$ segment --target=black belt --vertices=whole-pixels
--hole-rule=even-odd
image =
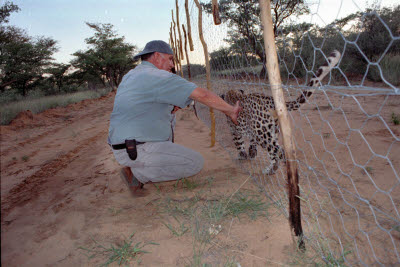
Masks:
[[[111,145],[113,149],[117,150],[126,149],[126,144],[119,144],[115,145]],[[136,141],[136,145],[144,144],[146,142],[140,142]]]

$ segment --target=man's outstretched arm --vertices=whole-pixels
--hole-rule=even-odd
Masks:
[[[206,105],[207,106],[213,108],[222,112],[231,118],[234,123],[237,124],[237,120],[239,112],[243,109],[239,106],[239,101],[233,106],[225,102],[224,100],[214,93],[206,89],[199,87],[198,87],[191,93],[190,98],[199,102]]]

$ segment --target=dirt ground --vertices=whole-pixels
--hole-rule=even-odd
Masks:
[[[175,141],[200,152],[205,157],[205,168],[190,181],[202,186],[191,189],[189,184],[172,182],[156,185],[146,185],[143,194],[133,199],[119,177],[119,166],[106,142],[110,114],[112,110],[114,95],[110,94],[97,100],[88,100],[62,108],[53,109],[36,115],[26,112],[22,114],[8,126],[1,126],[1,266],[97,266],[107,262],[107,255],[100,254],[88,259],[89,252],[97,243],[107,247],[120,245],[134,233],[133,244],[154,242],[159,245],[148,244],[143,249],[150,252],[139,256],[128,265],[156,266],[180,266],[195,265],[199,253],[202,262],[218,267],[228,263],[237,264],[231,266],[279,266],[287,264],[293,251],[292,241],[286,219],[270,205],[267,217],[258,217],[254,220],[246,216],[234,217],[221,221],[221,231],[205,245],[197,240],[192,230],[176,235],[167,226],[179,227],[173,213],[165,212],[165,202],[173,200],[176,205],[195,196],[208,198],[231,195],[238,189],[258,192],[257,188],[243,171],[236,166],[223,148],[218,145],[210,149],[209,129],[188,110],[179,111]]]

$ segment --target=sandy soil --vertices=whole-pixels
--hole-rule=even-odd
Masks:
[[[187,110],[179,112],[176,133],[176,142],[199,151],[205,158],[205,169],[193,179],[200,184],[212,183],[210,187],[204,186],[190,190],[181,183],[169,182],[158,186],[146,185],[142,197],[132,198],[117,174],[120,168],[106,142],[109,119],[115,95],[111,94],[97,100],[89,100],[63,108],[54,109],[35,115],[25,112],[9,126],[1,126],[1,262],[3,266],[97,266],[108,260],[104,254],[89,259],[80,247],[93,248],[95,241],[107,247],[120,244],[134,232],[133,242],[155,242],[160,245],[148,245],[144,248],[151,253],[140,255],[141,264],[131,260],[130,265],[155,266],[184,266],[192,263],[198,245],[190,231],[180,237],[175,235],[164,225],[175,221],[171,214],[161,211],[162,202],[167,199],[181,200],[191,198],[196,194],[208,197],[232,194],[247,180],[242,188],[257,193],[257,188],[246,175],[231,160],[228,154],[221,146],[209,147],[209,132],[207,127]],[[263,216],[253,220],[245,216],[222,221],[222,230],[206,247],[202,256],[202,262],[218,266],[230,261],[239,263],[243,266],[277,266],[287,263],[293,250],[287,220],[270,207],[268,219]]]

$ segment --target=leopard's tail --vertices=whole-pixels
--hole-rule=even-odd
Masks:
[[[334,50],[329,56],[327,59],[329,61],[323,65],[319,67],[314,78],[313,77],[307,85],[313,89],[311,89],[303,91],[300,95],[295,101],[291,101],[286,103],[287,108],[289,111],[293,110],[297,110],[306,100],[308,98],[312,95],[315,90],[315,88],[321,85],[321,82],[331,70],[331,69],[337,65],[341,56],[340,52],[336,50]]]

